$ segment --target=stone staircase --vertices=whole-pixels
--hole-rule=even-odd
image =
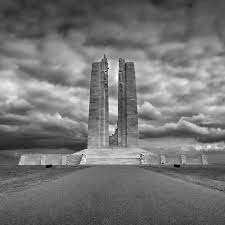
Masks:
[[[91,157],[87,158],[86,165],[138,165],[140,164],[140,160],[136,158],[89,158]]]
[[[140,160],[140,156],[141,152],[146,154],[146,151],[142,149],[137,148],[133,149],[119,148],[110,148],[108,149],[86,149],[76,153],[75,154],[85,155],[85,160],[81,162],[81,164],[92,165],[138,165],[142,162]],[[150,153],[148,152],[147,152],[148,155]]]

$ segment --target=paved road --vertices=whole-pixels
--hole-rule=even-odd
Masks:
[[[0,197],[0,225],[14,224],[25,225],[34,225],[38,224],[49,225],[53,224],[58,225],[70,224],[73,225],[105,224],[124,225],[176,224],[180,225],[199,224],[225,225],[225,194],[192,184],[187,183],[147,170],[133,166],[98,166],[79,170],[71,174],[57,180],[42,184],[31,189],[5,196]]]

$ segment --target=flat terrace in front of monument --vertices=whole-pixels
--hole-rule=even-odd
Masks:
[[[89,108],[88,131],[88,137],[87,144],[88,148],[73,154],[32,154],[22,155],[20,160],[19,165],[67,165],[71,166],[82,165],[152,165],[170,165],[174,164],[181,165],[204,165],[208,164],[207,157],[204,155],[183,155],[169,156],[153,154],[149,151],[142,149],[139,145],[138,114],[137,105],[136,79],[134,62],[127,62],[121,58],[119,59],[118,80],[118,117],[117,126],[114,133],[109,137],[109,104],[108,97],[109,89],[108,78],[109,64],[105,55],[99,62],[92,63],[90,89]]]

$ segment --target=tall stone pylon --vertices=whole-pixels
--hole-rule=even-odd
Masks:
[[[136,82],[134,64],[133,62],[125,62],[125,60],[120,58],[119,61],[119,67],[118,90],[118,146],[123,147],[138,147],[139,145],[138,119],[137,103]]]
[[[90,90],[89,115],[88,128],[88,148],[105,148],[109,147],[109,116],[108,93],[108,62],[105,54],[100,62],[94,62],[92,65],[91,77]]]

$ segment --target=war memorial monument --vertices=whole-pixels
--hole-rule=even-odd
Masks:
[[[119,59],[119,68],[118,91],[118,126],[114,134],[109,138],[109,116],[108,93],[108,64],[106,56],[101,61],[92,64],[90,92],[89,119],[88,124],[88,149],[97,148],[109,148],[109,145],[113,145],[122,148],[134,148],[138,147],[139,136],[138,133],[138,122],[137,103],[136,86],[134,64],[133,62],[127,62],[123,59]]]
[[[136,82],[134,62],[127,62],[123,59],[119,58],[118,85],[118,117],[117,126],[114,133],[109,137],[109,112],[108,89],[108,69],[109,71],[108,61],[105,54],[101,61],[92,63],[90,89],[89,108],[88,131],[87,149],[71,154],[27,154],[21,155],[19,165],[67,165],[71,166],[96,164],[95,165],[119,164],[142,165],[170,165],[174,164],[181,165],[203,165],[208,164],[207,159],[205,155],[183,155],[169,156],[152,154],[151,152],[141,148],[139,144],[138,115],[137,104]]]

